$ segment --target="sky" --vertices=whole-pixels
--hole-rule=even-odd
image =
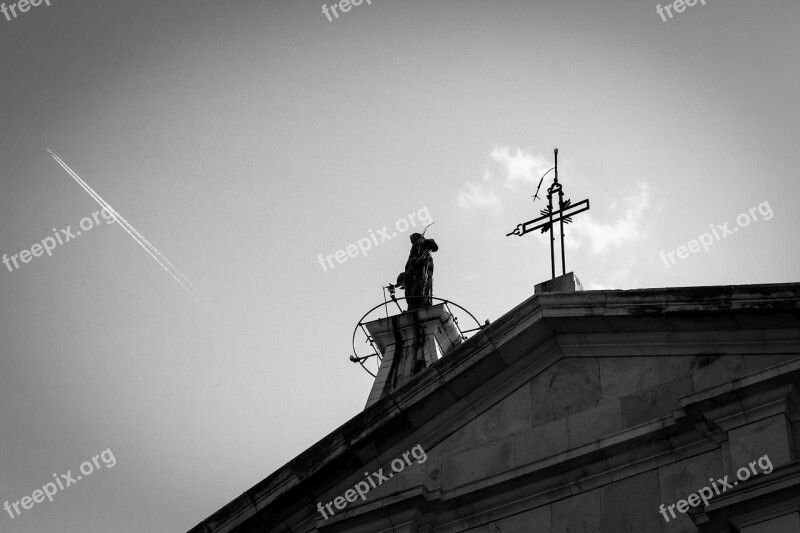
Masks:
[[[544,209],[552,171],[533,200],[541,176],[551,168],[558,147],[559,180],[572,204],[588,198],[591,207],[565,227],[566,267],[590,290],[800,282],[797,140],[800,136],[800,32],[800,4],[795,0],[708,0],[662,18],[654,1],[374,0],[328,18],[321,2],[306,0],[51,1],[0,19],[0,252],[9,265],[0,264],[0,499],[2,533],[185,532],[361,411],[373,378],[349,360],[353,328],[403,268],[410,249],[409,235],[433,221],[425,236],[436,239],[434,296],[454,301],[481,320],[498,318],[533,294],[534,285],[551,278],[547,235],[505,236]],[[51,149],[173,266],[163,267],[96,201],[46,150]]]

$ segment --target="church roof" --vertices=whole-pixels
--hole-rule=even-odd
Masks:
[[[664,351],[663,355],[681,355],[681,345],[696,342],[698,331],[800,330],[800,283],[775,284],[594,291],[540,294],[530,297],[397,390],[358,414],[192,529],[189,533],[209,533],[282,530],[279,524],[316,506],[322,492],[339,480],[343,472],[359,472],[370,468],[384,451],[404,435],[426,424],[446,410],[468,408],[479,399],[477,392],[484,383],[522,358],[541,359],[586,355],[582,339],[585,334],[593,334],[592,356],[606,350],[617,355],[641,355],[643,339]]]

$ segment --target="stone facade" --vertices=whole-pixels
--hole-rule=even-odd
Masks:
[[[193,529],[190,533],[255,532],[455,533],[696,532],[788,533],[800,530],[800,284],[554,293],[533,296],[373,405]],[[324,518],[316,505],[331,502],[364,479],[364,472],[389,471],[391,462],[418,444],[426,452],[425,462],[414,461],[360,498]],[[708,487],[707,506],[690,495]]]

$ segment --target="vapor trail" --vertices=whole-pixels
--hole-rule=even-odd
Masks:
[[[94,198],[102,207],[108,211],[111,215],[129,234],[133,233],[132,237],[150,253],[151,251],[158,256],[156,260],[169,266],[175,273],[182,278],[182,282],[189,286],[198,295],[204,298],[194,284],[151,243],[106,201],[83,180],[62,160],[50,151],[54,158],[73,178],[76,182]],[[172,272],[162,264],[163,267],[173,276]]]
[[[121,215],[83,180],[58,156],[48,148],[48,151],[57,163],[104,209],[109,212],[113,219],[182,287],[185,291],[206,308],[212,307],[211,303],[182,272],[159,251]]]

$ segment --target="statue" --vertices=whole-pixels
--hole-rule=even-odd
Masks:
[[[409,311],[426,307],[432,305],[432,290],[434,265],[431,253],[438,251],[438,246],[433,239],[424,238],[424,234],[414,233],[410,237],[412,245],[410,253],[403,272],[398,275],[396,287],[404,289]]]

